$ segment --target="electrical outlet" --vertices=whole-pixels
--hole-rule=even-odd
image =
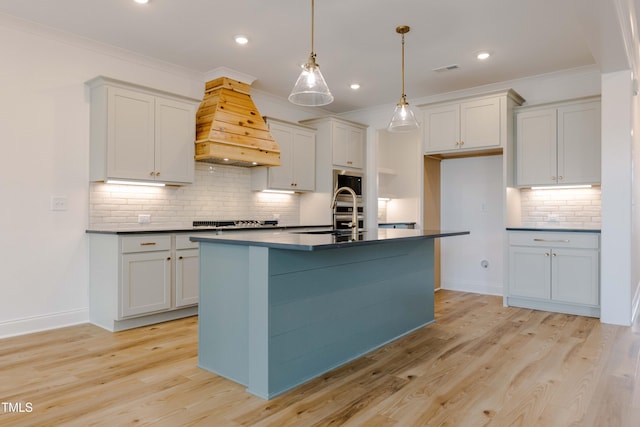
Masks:
[[[61,196],[52,196],[50,200],[50,210],[53,211],[66,211],[68,206],[67,197]]]
[[[151,223],[151,215],[149,214],[139,214],[138,217],[138,223],[141,224],[147,224]]]

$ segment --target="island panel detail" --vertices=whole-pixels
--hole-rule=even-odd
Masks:
[[[249,392],[265,399],[271,398],[434,321],[433,292],[433,239],[391,240],[383,244],[346,246],[333,251],[305,251],[207,241],[200,241],[199,366],[246,386]]]

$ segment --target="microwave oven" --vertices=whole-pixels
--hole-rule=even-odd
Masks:
[[[363,194],[363,178],[362,174],[356,172],[341,170],[334,170],[333,177],[333,185],[334,193],[338,188],[345,187],[351,188],[355,193],[358,199],[358,202],[361,203]],[[348,192],[343,192],[337,196],[337,200],[351,201],[351,196]]]

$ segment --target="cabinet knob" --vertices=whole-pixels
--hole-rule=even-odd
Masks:
[[[552,252],[552,256],[555,257],[558,255],[554,252],[553,254]]]
[[[178,258],[179,260],[183,260],[183,256],[179,256]]]
[[[149,175],[152,176],[154,176],[154,172],[152,170]]]
[[[551,179],[551,180],[556,181],[557,179],[557,177],[556,176],[552,176]]]
[[[464,145],[464,141],[460,141],[460,146]]]
[[[549,253],[547,253],[543,254],[547,257],[549,256]]]
[[[155,176],[156,174],[156,176],[160,176],[160,172],[156,172]]]
[[[169,261],[171,260],[171,257],[167,257],[166,260]]]
[[[456,147],[459,147],[460,146],[460,142],[458,141],[456,141],[455,144]]]
[[[565,178],[562,176],[558,176],[558,180],[562,180]]]
[[[350,165],[354,163],[351,161],[347,161],[347,165],[348,164]]]

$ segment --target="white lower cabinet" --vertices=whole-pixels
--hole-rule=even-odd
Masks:
[[[199,253],[198,244],[189,240],[189,235],[177,235],[175,243],[176,248],[175,291],[175,307],[182,307],[192,305],[198,303],[199,289]]]
[[[197,314],[198,292],[198,244],[189,241],[189,235],[166,233],[161,234],[140,234],[128,235],[106,234],[90,234],[90,321],[112,332]]]
[[[600,313],[599,290],[599,233],[560,232],[512,231],[509,234],[509,273],[505,301],[508,305],[598,317]]]
[[[171,265],[170,236],[156,239],[163,243],[166,239],[167,247],[165,251],[159,247],[148,250],[122,254],[122,281],[120,318],[165,310],[171,308]]]

